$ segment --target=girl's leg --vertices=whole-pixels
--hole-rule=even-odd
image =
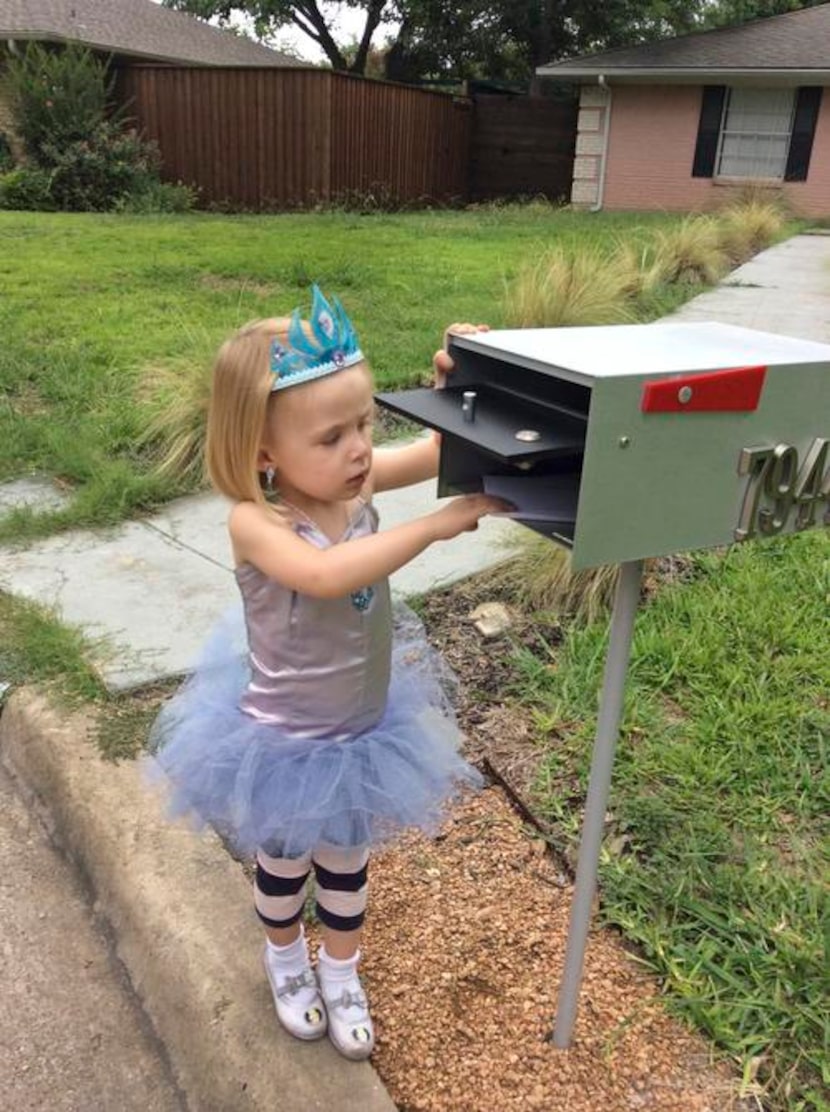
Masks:
[[[311,854],[298,858],[276,858],[259,849],[254,887],[255,908],[265,927],[268,938],[265,954],[265,964],[279,1020],[290,1033],[301,1039],[316,1039],[325,1034],[327,1025],[325,1012],[310,962],[301,919],[305,898],[305,883],[310,871]]]
[[[256,911],[265,928],[269,940],[277,946],[285,946],[296,940],[302,932],[301,919],[305,901],[305,885],[311,869],[311,854],[298,858],[282,858],[270,856],[261,849],[256,854],[256,872],[254,884],[254,899]]]
[[[318,978],[329,1016],[329,1034],[337,1049],[347,1057],[357,1059],[369,1057],[374,1045],[374,1033],[367,1000],[357,972],[360,956],[359,945],[366,907],[368,851],[365,847],[350,849],[323,845],[314,849],[313,860],[316,877],[317,915],[322,925],[323,939],[318,958]]]

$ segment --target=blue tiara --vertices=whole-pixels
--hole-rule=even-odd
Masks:
[[[275,338],[270,347],[270,368],[274,376],[272,392],[327,375],[360,362],[363,358],[354,329],[340,301],[334,296],[330,305],[318,287],[315,283],[310,317],[311,337],[304,329],[299,310],[293,311],[287,334],[287,344]]]

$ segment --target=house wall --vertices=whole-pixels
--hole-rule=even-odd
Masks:
[[[608,90],[589,85],[582,89],[572,199],[573,204],[592,207],[601,193],[602,207],[611,210],[645,210],[696,211],[716,209],[730,200],[742,185],[691,176],[701,106],[701,86],[621,85]],[[813,145],[808,181],[785,183],[772,187],[796,213],[808,216],[830,216],[830,89],[824,96]],[[604,130],[610,118],[604,184],[600,186]]]

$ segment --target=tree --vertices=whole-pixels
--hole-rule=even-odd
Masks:
[[[717,0],[706,14],[705,21],[707,25],[712,27],[743,23],[754,19],[763,18],[811,7],[827,0],[806,0],[802,3],[797,0]]]
[[[230,22],[235,12],[251,17],[258,38],[267,39],[282,27],[292,24],[297,27],[319,46],[334,69],[363,74],[365,69],[372,38],[384,15],[391,15],[392,0],[342,0],[349,8],[366,10],[366,21],[353,56],[344,50],[335,42],[325,15],[316,0],[302,0],[298,3],[290,3],[284,0],[183,0],[163,0],[165,6],[182,10],[205,19],[217,18],[222,22]]]
[[[397,0],[402,29],[388,56],[388,76],[411,81],[414,70],[420,77],[452,74],[459,78],[482,77],[530,81],[537,66],[575,54],[586,53],[696,30],[706,0],[605,0],[600,5],[594,0],[507,0],[497,5],[474,0],[445,4],[437,0]]]
[[[365,13],[364,29],[356,44],[340,45],[334,39],[322,0],[302,0],[298,4],[280,0],[164,0],[165,4],[202,17],[229,21],[236,12],[252,18],[257,36],[264,39],[289,23],[299,28],[321,48],[334,69],[365,74],[373,36],[383,20],[397,22],[399,29],[385,50],[385,75],[390,79],[409,82],[461,80],[476,77],[522,81],[531,79],[537,66],[569,56],[630,45],[807,7],[823,0],[651,0],[504,0],[497,4],[481,0],[341,0],[348,7]]]

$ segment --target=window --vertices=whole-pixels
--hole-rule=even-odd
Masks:
[[[819,86],[802,86],[796,89],[728,88],[724,86],[707,85],[702,88],[701,108],[692,168],[692,177],[714,178],[718,176],[748,180],[773,178],[787,182],[807,181],[817,120],[821,111],[823,88]]]
[[[727,88],[715,167],[715,176],[749,179],[784,179],[795,110],[795,89],[768,89],[735,87]]]

